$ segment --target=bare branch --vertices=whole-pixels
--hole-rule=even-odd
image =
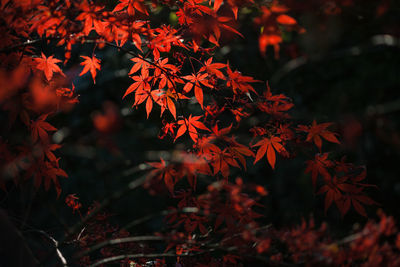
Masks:
[[[68,266],[67,261],[59,249],[59,242],[56,240],[51,236],[49,234],[42,230],[33,230],[31,231],[39,233],[41,234],[51,241],[54,245],[56,252],[57,255],[61,262],[62,266],[66,267]]]
[[[124,243],[136,242],[145,241],[156,241],[165,240],[165,238],[161,236],[133,236],[135,237],[130,237],[113,239],[104,241],[93,246],[83,252],[76,255],[75,258],[80,258],[85,256],[96,250],[108,245],[114,245]]]

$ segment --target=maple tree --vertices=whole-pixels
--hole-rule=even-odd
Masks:
[[[334,123],[312,118],[300,120],[294,116],[296,105],[291,98],[257,78],[241,72],[233,62],[216,55],[229,40],[247,38],[240,26],[246,13],[257,32],[258,54],[266,60],[279,60],[288,34],[301,35],[307,32],[296,17],[302,10],[294,1],[216,0],[176,0],[61,1],[57,0],[37,1],[2,0],[0,5],[2,38],[0,45],[0,107],[8,123],[0,135],[0,186],[5,193],[17,186],[32,188],[38,195],[55,187],[57,200],[62,202],[63,184],[69,184],[68,169],[63,169],[62,141],[66,131],[61,124],[53,124],[52,120],[80,104],[79,85],[88,76],[94,88],[111,73],[104,70],[116,63],[109,59],[118,54],[128,58],[129,68],[114,72],[131,83],[113,92],[131,107],[124,115],[145,111],[147,121],[158,121],[158,136],[172,152],[144,159],[132,172],[137,177],[120,190],[87,208],[78,198],[85,192],[66,192],[65,203],[79,219],[75,226],[67,227],[61,242],[41,232],[55,244],[45,257],[40,257],[41,265],[54,256],[66,267],[67,261],[61,251],[71,245],[74,251],[68,261],[85,266],[103,266],[116,261],[122,266],[169,266],[171,262],[179,266],[235,266],[256,261],[269,265],[304,264],[319,266],[362,264],[366,266],[388,265],[399,266],[400,238],[393,219],[379,210],[380,223],[369,222],[349,240],[332,241],[324,224],[317,230],[312,219],[288,230],[279,229],[262,223],[263,207],[261,200],[274,192],[251,180],[249,169],[261,166],[272,173],[300,155],[306,159],[304,171],[310,178],[310,185],[317,195],[323,195],[325,214],[335,206],[343,219],[349,213],[369,217],[365,207],[381,205],[367,194],[377,188],[368,181],[366,168],[337,155],[334,151],[342,142],[342,137],[336,132]],[[113,225],[111,214],[104,210],[112,202],[139,188],[144,188],[152,197],[164,196],[169,206],[155,215],[149,215],[124,227]],[[92,119],[96,134],[97,145],[105,147],[109,154],[121,159],[123,155],[110,136],[122,127],[123,119],[117,106],[106,101],[103,113],[94,113]],[[150,234],[134,236],[127,229],[150,220],[155,216],[164,216],[164,227]],[[340,15],[341,9],[355,5],[352,1],[330,1],[334,8],[323,7],[323,16]],[[377,6],[378,16],[385,13],[384,4]],[[270,47],[274,49],[272,58],[268,53]],[[32,266],[39,264],[32,256]],[[307,1],[313,7],[315,1]],[[150,241],[160,242],[153,246]],[[76,151],[83,148],[77,144]]]

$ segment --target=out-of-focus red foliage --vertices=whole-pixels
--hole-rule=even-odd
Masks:
[[[297,20],[287,14],[290,9],[286,5],[281,4],[277,1],[273,1],[270,6],[263,6],[261,9],[262,14],[255,19],[255,23],[261,27],[261,34],[259,38],[259,47],[261,54],[265,55],[268,46],[273,46],[275,54],[275,58],[279,58],[280,45],[283,41],[282,33],[282,27],[287,31],[292,31],[296,30],[300,33],[304,33],[305,30],[299,26]]]
[[[113,133],[119,130],[121,126],[122,122],[122,118],[121,117],[120,112],[117,106],[111,102],[105,102],[103,105],[104,112],[103,113],[97,112],[93,113],[93,118],[92,116],[94,126],[99,133],[108,134]]]

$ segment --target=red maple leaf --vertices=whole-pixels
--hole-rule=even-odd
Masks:
[[[364,195],[362,191],[363,187],[358,186],[354,184],[349,183],[347,176],[339,178],[335,176],[329,180],[327,184],[321,187],[317,194],[321,194],[326,193],[325,200],[325,213],[331,205],[334,200],[335,202],[342,216],[343,216],[349,211],[351,204],[352,204],[357,213],[358,213],[366,218],[366,213],[364,208],[361,203],[368,205],[378,204],[370,198]]]
[[[198,150],[198,151],[197,155],[204,158],[208,160],[211,160],[214,154],[222,152],[221,151],[221,150],[218,146],[214,144],[215,142],[215,136],[211,135],[209,136],[203,136],[199,137],[195,146]]]
[[[176,121],[176,107],[174,102],[173,99],[175,100],[190,99],[182,94],[174,92],[173,89],[163,90],[159,89],[161,90],[156,90],[160,93],[158,93],[157,102],[161,107],[161,115],[163,114],[166,108],[168,108],[168,109]]]
[[[163,121],[163,126],[161,131],[159,135],[159,138],[162,139],[169,133],[172,135],[174,134],[174,129],[176,126],[176,124],[174,123],[170,123]]]
[[[337,186],[337,177],[335,176],[334,178],[325,185],[321,187],[317,193],[318,194],[322,194],[326,192],[324,208],[325,206],[325,214],[333,202],[334,201],[335,201],[340,211],[344,213],[344,209],[339,207],[338,203],[342,197],[342,193],[341,192]]]
[[[177,181],[178,181],[177,174],[176,170],[173,167],[173,165],[168,165],[161,157],[161,162],[150,162],[146,163],[156,169],[152,170],[149,174],[149,177],[156,177],[161,180],[162,178],[164,181],[166,186],[172,195],[173,193],[174,186]]]
[[[352,205],[357,213],[364,217],[367,217],[367,214],[362,204],[367,205],[373,205],[377,204],[376,202],[369,197],[365,195],[359,194],[347,194],[349,195],[345,195],[343,200],[339,202],[339,206],[340,206],[339,210],[341,211],[341,215],[343,216],[347,213],[350,208],[351,204]]]
[[[25,174],[26,178],[33,177],[34,181],[34,185],[37,189],[44,182],[45,191],[49,190],[51,182],[53,182],[57,193],[58,198],[61,192],[61,187],[59,182],[57,178],[59,176],[67,178],[68,176],[66,172],[59,167],[59,157],[57,160],[52,162],[39,160],[36,164],[31,165]]]
[[[66,197],[65,202],[67,205],[69,207],[73,209],[73,214],[77,209],[79,213],[79,210],[82,206],[82,204],[78,202],[79,198],[74,194],[70,194]]]
[[[251,91],[256,94],[257,94],[255,90],[249,83],[259,82],[261,81],[255,80],[249,76],[243,76],[238,70],[232,71],[228,63],[227,65],[227,71],[228,75],[227,84],[228,87],[232,88],[234,94],[238,94],[238,90],[241,93],[247,94]]]
[[[145,70],[143,71],[147,71],[150,66],[150,65],[146,60],[139,56],[140,57],[135,57],[130,60],[136,63],[132,66],[132,67],[129,73],[129,75],[131,75],[137,72],[138,70],[143,69]]]
[[[325,123],[317,124],[315,120],[314,120],[311,126],[300,125],[297,130],[303,131],[308,133],[307,138],[306,136],[306,141],[309,142],[313,141],[320,151],[322,146],[322,141],[321,137],[330,142],[340,144],[340,143],[336,136],[336,133],[330,132],[332,131],[327,130],[328,127],[332,125],[332,123]]]
[[[54,155],[53,151],[57,150],[57,149],[61,148],[61,145],[57,144],[45,144],[43,148],[44,152],[47,157],[51,162],[55,162],[57,161],[57,157]]]
[[[149,71],[146,69],[145,71],[142,67],[142,70],[141,75],[137,76],[132,76],[131,78],[135,81],[134,83],[130,85],[123,96],[124,99],[128,94],[130,94],[137,90],[142,90],[149,91],[151,88],[150,83],[149,83],[152,79],[154,77],[150,76],[149,75]]]
[[[103,34],[105,28],[109,22],[102,21],[100,18],[99,13],[105,8],[102,6],[95,5],[91,3],[88,3],[88,1],[81,1],[80,4],[80,8],[82,11],[75,19],[75,20],[80,21],[84,21],[83,34],[88,35],[93,29],[99,34]]]
[[[257,107],[262,111],[266,113],[277,117],[288,118],[289,118],[289,114],[284,113],[293,107],[294,105],[289,98],[282,94],[274,95],[271,92],[271,90],[269,85],[267,82],[267,91],[264,92],[263,97],[264,101],[258,103]]]
[[[239,164],[237,162],[234,158],[231,153],[229,153],[227,148],[224,149],[224,150],[219,153],[216,153],[212,161],[212,165],[214,170],[213,174],[215,175],[219,172],[221,172],[222,176],[226,178],[229,176],[229,166],[233,166],[239,168],[240,168]]]
[[[247,146],[240,144],[233,139],[235,138],[231,138],[230,143],[229,147],[228,145],[228,150],[232,157],[238,160],[243,166],[245,170],[246,168],[246,160],[244,156],[250,156],[254,157],[255,155]]]
[[[159,102],[160,100],[160,94],[162,94],[161,90],[159,89],[151,91],[150,88],[145,88],[147,89],[138,89],[135,95],[135,99],[134,106],[138,105],[142,103],[146,100],[146,107],[147,119],[153,107],[153,100],[161,105]]]
[[[305,171],[305,173],[307,173],[311,172],[312,182],[314,188],[316,187],[316,183],[318,174],[321,174],[325,179],[330,178],[330,175],[326,168],[334,167],[332,161],[328,160],[328,153],[324,153],[322,154],[316,154],[314,160],[311,160],[307,161],[307,167]]]
[[[134,16],[135,14],[135,10],[136,10],[144,14],[148,15],[148,12],[144,3],[143,0],[119,0],[120,3],[116,5],[112,12],[119,12],[125,9],[130,16]]]
[[[45,114],[40,116],[37,120],[32,122],[31,125],[31,135],[33,142],[35,142],[39,139],[40,139],[42,143],[48,143],[49,139],[48,134],[47,132],[52,131],[57,131],[57,128],[56,128],[47,122],[45,121],[47,117],[50,114]]]
[[[96,71],[101,69],[100,60],[93,56],[91,58],[87,56],[80,56],[85,60],[79,64],[85,67],[83,68],[82,72],[78,75],[81,76],[90,71],[91,74],[94,82],[95,84],[95,78],[97,73],[98,72]]]
[[[204,66],[200,69],[200,73],[204,71],[210,74],[212,74],[216,76],[221,79],[225,79],[225,75],[219,70],[223,68],[224,68],[228,65],[221,63],[212,63],[212,58],[209,58],[204,64]]]
[[[202,116],[194,116],[190,115],[188,119],[182,119],[178,121],[178,125],[180,125],[179,130],[178,128],[177,134],[174,141],[181,136],[187,131],[188,131],[191,138],[196,144],[198,137],[197,129],[196,128],[208,131],[210,131],[202,122],[198,121]]]
[[[64,76],[65,76],[60,68],[56,63],[60,63],[62,61],[61,60],[54,58],[52,57],[54,56],[47,57],[42,53],[40,58],[36,58],[33,60],[35,60],[37,64],[36,68],[43,71],[47,80],[49,81],[52,79],[54,71],[55,72],[57,72]]]
[[[250,116],[250,113],[246,112],[244,109],[244,107],[239,107],[235,109],[230,109],[231,113],[235,116],[235,120],[238,122],[240,122],[242,118],[246,118],[246,117]]]
[[[184,86],[183,91],[187,93],[191,91],[194,85],[194,93],[197,100],[202,108],[203,110],[203,92],[200,86],[200,84],[202,84],[208,87],[212,88],[213,86],[209,84],[207,80],[208,74],[206,73],[198,73],[197,75],[193,74],[185,76],[183,76],[183,78],[190,81]]]
[[[254,145],[253,146],[253,147],[257,146],[261,146],[260,147],[257,152],[254,164],[257,162],[267,153],[267,158],[269,163],[273,170],[275,168],[275,164],[276,160],[275,149],[278,153],[286,151],[284,147],[283,147],[281,143],[282,141],[279,137],[273,136],[269,137],[271,138],[266,137]]]

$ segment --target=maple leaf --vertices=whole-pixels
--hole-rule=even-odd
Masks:
[[[162,94],[161,90],[159,89],[151,91],[150,88],[146,88],[142,89],[138,89],[135,95],[135,101],[133,105],[134,106],[136,106],[142,103],[146,100],[146,107],[147,119],[153,107],[153,101],[157,102],[158,103],[160,99],[160,94]]]
[[[155,68],[154,76],[161,76],[163,73],[164,75],[166,74],[162,72],[166,72],[174,74],[178,72],[179,72],[179,68],[172,64],[168,64],[169,59],[167,58],[162,59],[160,58],[157,62],[157,68]],[[162,87],[164,86],[159,86]]]
[[[197,182],[197,175],[200,174],[207,175],[211,175],[211,170],[208,163],[204,158],[198,157],[195,154],[191,153],[180,153],[179,156],[178,160],[181,162],[179,170],[179,177],[183,177],[186,176],[187,180],[191,187],[195,190]]]
[[[271,90],[268,83],[267,84],[267,91],[264,92],[263,97],[266,100],[258,103],[257,106],[260,110],[266,113],[277,117],[288,118],[289,118],[289,114],[284,113],[293,107],[294,105],[289,98],[282,94],[274,95],[271,92]]]
[[[164,90],[159,89],[158,97],[156,101],[161,107],[161,117],[167,107],[168,109],[176,121],[176,109],[175,104],[173,100],[190,99],[182,94],[174,92],[173,89]]]
[[[182,119],[177,122],[180,126],[178,130],[174,141],[181,136],[187,131],[188,131],[191,138],[196,144],[198,137],[197,129],[196,128],[208,131],[210,131],[202,122],[198,121],[202,116],[194,116],[190,115],[188,119]]]
[[[167,96],[165,99],[166,99],[166,102],[168,109],[173,116],[176,121],[176,109],[175,105],[173,101],[170,97]]]
[[[85,1],[81,1],[80,6],[81,12],[75,19],[75,20],[80,21],[84,21],[83,33],[88,36],[92,29],[93,29],[99,34],[103,34],[106,27],[109,23],[110,22],[103,21],[99,19],[99,14],[102,9],[104,9],[104,7],[100,6],[90,3],[87,2],[87,0],[83,0]]]
[[[221,150],[218,146],[214,144],[215,138],[215,136],[211,135],[209,136],[205,136],[199,137],[196,144],[196,148],[198,149],[198,156],[203,157],[208,160],[211,160],[214,154],[222,152],[221,151]]]
[[[85,60],[79,64],[85,67],[83,68],[82,72],[78,75],[81,76],[90,71],[91,74],[94,82],[95,84],[95,78],[97,73],[98,72],[96,71],[101,69],[100,60],[93,56],[91,58],[87,56],[80,56]]]
[[[243,166],[245,170],[246,168],[246,160],[244,156],[250,156],[255,157],[255,155],[247,146],[240,144],[233,140],[231,140],[231,143],[228,149],[230,153],[234,158],[239,160],[239,161]]]
[[[308,133],[307,138],[306,136],[306,141],[309,142],[313,141],[316,146],[321,150],[322,145],[322,141],[321,137],[330,142],[340,144],[340,143],[336,136],[336,133],[330,132],[330,131],[326,129],[333,124],[331,123],[325,123],[317,124],[315,120],[314,120],[311,126],[300,125],[297,130],[303,131]]]
[[[163,126],[161,131],[158,137],[161,139],[163,139],[169,132],[172,135],[174,135],[174,129],[176,126],[176,124],[174,123],[170,123],[163,121]]]
[[[354,184],[348,183],[348,177],[345,176],[340,178],[335,176],[326,183],[328,184],[321,187],[317,194],[321,194],[326,193],[325,200],[325,213],[331,205],[334,200],[342,216],[346,214],[350,208],[351,204],[352,204],[357,213],[365,217],[367,216],[364,208],[361,203],[367,205],[371,205],[378,204],[373,200],[362,193],[363,187],[358,186]]]
[[[57,193],[57,197],[59,197],[61,192],[61,187],[59,182],[57,178],[59,176],[66,178],[68,178],[68,176],[66,172],[60,168],[58,163],[59,159],[59,158],[54,162],[45,162],[45,165],[41,171],[41,175],[45,178],[44,184],[45,188],[45,190],[49,190],[51,181],[53,182]]]
[[[231,140],[225,136],[230,132],[232,128],[232,124],[229,126],[228,127],[219,129],[218,124],[217,122],[211,129],[213,133],[214,136],[215,134],[215,138],[217,138],[227,141]]]
[[[135,62],[135,63],[128,74],[131,75],[137,72],[138,70],[143,69],[145,70],[143,71],[147,71],[147,70],[150,66],[150,65],[146,60],[139,56],[140,57],[135,57],[129,60]]]
[[[244,76],[238,71],[237,70],[233,71],[230,69],[229,64],[227,64],[227,71],[228,75],[227,84],[228,87],[232,88],[234,94],[237,94],[239,90],[240,93],[248,94],[251,91],[256,94],[257,94],[255,90],[249,83],[259,82],[261,81],[255,80],[249,76]]]
[[[144,72],[142,68],[142,72],[141,75],[137,76],[133,76],[131,77],[135,82],[129,86],[124,95],[123,94],[123,98],[124,98],[129,94],[136,91],[137,90],[142,91],[140,90],[148,91],[151,89],[149,81],[150,82],[152,78],[152,76],[149,76],[149,73],[146,69]]]
[[[271,89],[271,88],[268,81],[266,82],[267,90],[268,91],[264,91],[263,95],[263,99],[264,97],[266,101],[269,101],[276,102],[284,104],[288,102],[289,98],[282,94],[274,95],[272,94]]]
[[[36,68],[43,71],[47,80],[49,81],[52,79],[54,71],[55,72],[57,72],[64,76],[65,76],[61,69],[60,68],[56,63],[60,63],[62,61],[61,60],[54,58],[52,57],[54,56],[47,57],[42,53],[40,58],[34,58],[37,64]]]
[[[284,147],[283,147],[281,143],[282,141],[279,137],[273,136],[269,137],[271,138],[266,137],[264,138],[260,141],[256,143],[253,147],[257,146],[261,146],[260,147],[257,152],[255,159],[254,164],[257,162],[267,153],[267,158],[269,163],[273,170],[275,167],[276,158],[275,151],[279,152],[278,153],[286,151]]]
[[[204,61],[204,66],[198,71],[202,72],[206,72],[210,74],[214,74],[216,76],[221,79],[225,79],[225,75],[219,70],[223,68],[224,68],[228,65],[221,63],[212,63],[212,58],[209,58],[205,63]]]
[[[183,91],[187,93],[191,91],[194,86],[195,96],[202,109],[203,109],[203,92],[200,86],[200,83],[208,87],[212,88],[213,86],[208,83],[206,77],[207,79],[208,75],[207,73],[200,74],[202,73],[198,73],[197,75],[193,74],[185,76],[183,78],[190,81],[184,86]]]
[[[234,115],[237,122],[240,122],[243,116],[243,118],[245,118],[251,115],[250,114],[250,113],[244,111],[244,107],[239,107],[235,109],[230,109],[230,110],[233,114]]]
[[[232,158],[236,160],[237,159],[243,166],[246,170],[246,160],[244,156],[251,156],[255,157],[255,154],[246,146],[241,144],[236,141],[234,136],[230,137],[225,136],[230,132],[232,128],[232,124],[229,126],[225,128],[220,129],[218,128],[218,124],[216,124],[211,128],[213,132],[213,133],[212,137],[215,139],[216,138],[220,139],[224,141],[228,144],[227,148],[227,151],[224,150],[225,154]],[[214,134],[215,136],[214,138],[213,136]]]
[[[288,124],[280,124],[279,127],[276,132],[277,132],[282,140],[286,140],[284,141],[290,140],[294,138],[294,133],[290,127],[292,125]]]
[[[57,159],[53,152],[54,151],[62,147],[58,144],[46,144],[43,149],[45,154],[50,161],[52,162],[56,162],[57,160]]]
[[[34,142],[35,142],[39,139],[40,139],[42,143],[48,143],[49,139],[47,131],[57,131],[57,128],[56,128],[47,122],[45,121],[47,117],[50,114],[45,114],[40,116],[37,120],[31,123],[31,137],[33,141]]]
[[[324,206],[325,210],[325,214],[333,202],[334,201],[335,201],[338,207],[341,212],[345,211],[343,206],[338,205],[339,202],[342,197],[342,194],[339,189],[336,185],[337,177],[335,177],[337,176],[333,177],[332,182],[330,180],[328,184],[327,184],[321,187],[317,193],[317,194],[321,194],[326,193]]]
[[[160,162],[148,162],[147,164],[151,166],[156,169],[152,170],[149,174],[149,177],[156,177],[161,180],[162,179],[163,179],[167,188],[170,192],[172,195],[173,193],[174,186],[178,180],[177,173],[175,169],[174,170],[173,165],[168,165],[161,157]]]
[[[80,211],[79,210],[82,206],[82,204],[78,202],[78,198],[79,199],[75,194],[70,194],[66,197],[65,202],[67,205],[69,207],[73,209],[73,214],[76,210]]]
[[[349,194],[344,196],[344,200],[340,201],[339,204],[339,209],[341,213],[342,217],[343,216],[347,213],[350,208],[351,204],[352,205],[357,213],[364,217],[367,217],[367,214],[362,204],[369,205],[373,205],[377,204],[376,202],[369,197],[361,194]]]
[[[218,11],[220,7],[222,4],[223,0],[214,0],[214,4],[213,7],[215,11]],[[210,6],[212,1],[210,0],[209,0],[209,4]]]
[[[112,12],[119,12],[125,9],[130,16],[134,16],[135,14],[135,10],[136,10],[144,14],[148,15],[148,12],[143,2],[143,0],[120,0],[118,5],[116,5]]]
[[[237,162],[234,158],[231,153],[229,153],[227,148],[224,149],[224,150],[219,153],[215,154],[215,156],[212,161],[212,165],[214,170],[213,174],[215,175],[219,172],[221,172],[222,176],[226,178],[229,176],[229,165],[235,167],[240,168],[239,164]]]
[[[305,171],[305,173],[307,173],[311,172],[312,182],[314,188],[315,190],[318,173],[319,174],[321,174],[325,179],[330,178],[330,175],[326,168],[334,167],[332,161],[328,160],[328,157],[329,153],[324,153],[322,154],[316,154],[314,160],[311,160],[307,161],[307,167]]]
[[[50,187],[51,182],[53,182],[57,193],[58,198],[61,192],[61,187],[59,182],[57,178],[59,176],[67,178],[68,176],[66,172],[59,167],[59,157],[57,160],[52,162],[39,160],[36,164],[31,165],[29,169],[25,172],[25,177],[30,178],[28,177],[33,177],[34,181],[34,187],[39,188],[44,179],[44,186],[46,191],[48,191]]]
[[[150,47],[153,51],[154,60],[156,61],[159,60],[160,56],[160,52],[170,52],[172,45],[178,46],[181,47],[186,48],[186,46],[180,41],[181,39],[176,29],[172,28],[169,24],[168,26],[164,25],[159,28],[154,29],[154,31],[152,31],[152,38],[150,41],[149,49]]]

